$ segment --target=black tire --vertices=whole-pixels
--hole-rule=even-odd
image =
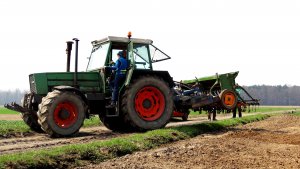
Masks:
[[[238,106],[238,114],[241,119],[242,116],[242,110],[241,106]]]
[[[61,137],[70,136],[78,132],[81,127],[83,123],[85,118],[84,103],[78,95],[71,92],[65,91],[54,90],[54,91],[48,93],[42,100],[41,104],[39,104],[38,121],[44,131],[52,137]]]
[[[221,104],[225,109],[230,110],[234,109],[237,105],[237,96],[234,91],[227,89],[223,90],[219,95]]]
[[[189,120],[188,119],[189,113],[184,113],[183,117],[182,115],[182,120],[185,121]]]
[[[117,132],[126,132],[131,131],[131,127],[127,124],[125,124],[123,119],[120,117],[107,117],[104,115],[100,114],[99,117],[104,126],[110,130]]]
[[[232,118],[236,118],[237,107],[236,107],[232,110],[233,116]]]
[[[21,117],[26,124],[30,127],[30,129],[38,133],[42,133],[44,132],[41,127],[41,126],[38,122],[38,118],[36,114],[36,112],[24,112],[26,113],[21,113]]]
[[[122,110],[124,117],[125,123],[130,125],[133,129],[140,131],[156,129],[164,127],[169,121],[173,113],[173,102],[172,93],[169,86],[161,79],[155,76],[143,76],[145,77],[140,77],[134,80],[131,84],[126,90],[123,96],[122,101]]]

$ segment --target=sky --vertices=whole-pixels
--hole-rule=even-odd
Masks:
[[[58,0],[45,1],[37,0],[10,0],[0,2],[0,90],[12,90],[17,88],[23,90],[29,90],[28,75],[32,73],[49,72],[63,72],[66,68],[66,41],[75,38],[79,38],[79,71],[85,71],[92,46],[91,41],[110,36],[117,36],[126,37],[128,30],[132,32],[132,38],[139,38],[152,39],[155,45],[170,56],[171,60],[159,63],[153,65],[156,70],[168,70],[173,78],[178,81],[228,72],[239,71],[239,75],[235,81],[241,85],[300,85],[300,71],[299,67],[300,45],[300,1],[294,0],[182,0],[163,1],[159,0],[144,1],[140,0]],[[71,65],[74,70],[74,59]]]

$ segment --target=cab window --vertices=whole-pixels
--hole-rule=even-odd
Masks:
[[[134,44],[133,47],[134,48],[133,51],[135,63],[136,69],[152,69],[152,68],[149,55],[149,50],[148,45],[144,44]]]
[[[101,67],[103,67],[105,64],[106,58],[108,51],[109,47],[109,43],[105,43],[107,44],[98,45],[93,47],[87,68],[87,71],[90,71],[98,69]]]

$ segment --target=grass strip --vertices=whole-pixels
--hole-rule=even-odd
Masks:
[[[102,141],[98,141],[82,144],[76,144],[58,147],[45,150],[39,150],[14,154],[4,155],[0,156],[0,168],[72,168],[78,166],[83,166],[90,163],[98,163],[108,159],[110,159],[132,153],[136,151],[145,150],[160,146],[164,144],[174,142],[180,140],[191,138],[203,133],[219,131],[231,126],[248,123],[265,119],[269,117],[269,115],[260,115],[249,116],[237,119],[229,119],[213,122],[202,123],[188,126],[184,126],[155,130],[144,133],[131,135],[126,137],[118,138]]]
[[[12,121],[0,120],[0,137],[7,137],[27,134],[32,133],[29,127],[22,121]]]
[[[20,136],[33,134],[34,132],[30,130],[30,129],[25,123],[25,122],[19,120],[15,121],[0,120],[0,139],[1,137],[8,138],[6,137]],[[84,122],[83,127],[89,127],[102,125],[102,124],[98,116],[93,116],[89,118],[91,119],[86,119]]]
[[[263,112],[261,113],[267,112],[282,111],[287,110],[292,110],[292,109],[296,110],[297,108],[296,106],[282,107],[273,107],[267,106],[263,107],[265,106],[261,106],[256,109],[256,113],[257,112]],[[251,113],[252,112],[255,112],[255,111],[252,111],[252,107],[251,109]]]
[[[254,109],[253,107],[250,108],[250,112],[248,112],[248,109],[244,112],[241,113],[253,113],[257,112],[262,113],[266,113],[267,111],[267,113],[271,112],[282,111],[287,110],[285,111],[291,110],[295,110],[299,109],[299,106],[289,106],[285,107],[267,106],[258,106]],[[190,111],[190,116],[194,116],[206,114],[205,115],[208,113],[205,111],[200,112],[198,111]]]
[[[99,117],[97,116],[92,116],[88,119],[85,119],[84,122],[83,127],[90,127],[102,125],[102,122],[101,122]]]
[[[300,111],[297,111],[293,113],[293,115],[300,116]]]
[[[0,107],[0,114],[20,114],[18,112],[4,108],[5,107]]]

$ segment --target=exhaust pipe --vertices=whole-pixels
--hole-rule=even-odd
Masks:
[[[70,72],[70,67],[71,53],[73,43],[74,42],[70,41],[65,42],[67,43],[67,47],[66,51],[67,57],[67,66],[66,71],[69,72]]]
[[[74,87],[78,88],[79,87],[77,82],[78,74],[78,45],[79,39],[75,38],[72,39],[75,41],[75,65],[74,80]]]

